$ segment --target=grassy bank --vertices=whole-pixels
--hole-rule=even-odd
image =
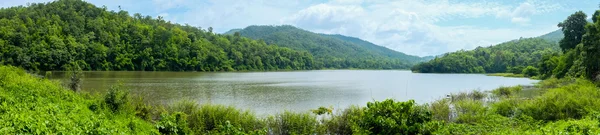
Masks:
[[[117,86],[110,89],[108,93],[97,95],[74,92],[63,87],[60,83],[32,76],[20,69],[14,67],[0,66],[0,134],[462,134],[600,134],[600,93],[596,85],[586,80],[568,79],[559,80],[551,79],[540,82],[534,89],[541,92],[538,96],[532,97],[519,96],[524,91],[522,87],[504,87],[488,92],[454,93],[451,97],[438,100],[429,104],[420,105],[410,101],[403,102],[391,100],[370,102],[363,107],[352,107],[333,112],[330,108],[321,108],[305,112],[287,112],[265,117],[258,117],[254,113],[227,106],[207,104],[200,104],[190,101],[183,101],[164,106],[150,106],[142,99]]]
[[[485,74],[488,76],[493,76],[508,77],[523,78],[527,77],[526,76],[522,74],[506,73],[493,73],[489,74]]]

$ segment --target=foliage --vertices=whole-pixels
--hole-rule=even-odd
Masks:
[[[450,104],[450,100],[448,99],[440,99],[442,100],[437,100],[430,104],[429,109],[431,111],[433,120],[437,120],[441,121],[450,122],[451,120],[450,118],[452,113],[451,111]]]
[[[554,43],[538,38],[525,38],[502,43],[494,46],[486,47],[478,47],[474,50],[468,51],[463,50],[445,54],[441,57],[438,57],[428,62],[418,64],[412,67],[412,72],[429,73],[504,73],[511,72],[515,73],[515,71],[522,67],[533,66],[537,66],[537,64],[544,55],[558,52],[558,46]]]
[[[154,18],[136,13],[132,16],[126,11],[109,11],[105,8],[100,8],[80,0],[60,0],[47,3],[33,3],[26,6],[13,7],[0,9],[0,63],[17,66],[30,70],[50,71],[57,70],[66,70],[75,64],[83,70],[89,70],[166,71],[226,71],[263,70],[297,70],[320,69],[313,61],[313,56],[306,51],[299,51],[267,44],[264,42],[238,36],[214,34],[211,29],[207,30],[194,26],[176,24],[166,21],[162,17]]]
[[[557,26],[563,28],[561,29],[564,34],[564,39],[560,40],[559,44],[564,53],[565,52],[576,47],[578,45],[577,44],[581,43],[582,37],[586,32],[584,26],[588,23],[586,19],[587,15],[581,11],[579,11],[571,15],[565,20],[557,25]]]
[[[318,129],[319,123],[316,118],[317,117],[308,113],[295,113],[286,111],[282,113],[268,119],[269,126],[273,134],[287,135],[310,134],[316,134]]]
[[[552,121],[564,119],[579,119],[595,111],[600,110],[600,91],[592,82],[585,80],[578,80],[574,83],[557,88],[551,89],[544,93],[544,94],[526,102],[521,103],[520,110],[524,114],[532,117],[538,120]]]
[[[497,97],[510,97],[521,91],[522,91],[523,87],[521,86],[516,86],[512,87],[501,87],[494,90],[492,90],[492,94],[493,94]]]
[[[259,132],[263,129],[265,124],[252,113],[247,111],[242,111],[232,107],[228,107],[220,105],[212,105],[208,104],[200,105],[194,102],[185,100],[172,105],[167,109],[172,113],[180,112],[187,115],[187,119],[188,127],[196,134],[202,134],[215,133],[220,132],[219,130],[225,129],[234,131],[232,128],[235,128],[235,131],[239,131],[252,132]]]
[[[431,120],[431,113],[426,108],[415,105],[414,101],[410,100],[406,102],[397,102],[389,98],[388,100],[371,102],[367,103],[367,107],[363,107],[363,111],[352,117],[353,120],[352,129],[354,133],[363,134],[417,134],[423,132],[424,125]]]
[[[281,26],[250,26],[240,30],[239,29],[228,32],[230,34],[237,32],[243,36],[258,40],[263,40],[268,43],[297,50],[306,51],[314,55],[314,59],[316,67],[333,68],[339,69],[342,68],[378,69],[407,69],[415,63],[422,61],[422,58],[408,55],[356,38],[339,35],[334,35],[318,34],[287,25]]]
[[[490,74],[485,74],[488,76],[494,76],[509,77],[521,78],[526,77],[522,74],[506,73],[494,73]]]
[[[329,107],[331,108],[322,107],[322,106],[314,110],[311,110],[314,114],[319,115],[328,114],[332,114],[333,108]]]
[[[94,105],[100,105],[102,100],[89,99],[63,87],[57,82],[37,78],[27,74],[24,70],[9,66],[0,66],[0,133],[3,134],[157,134],[158,132],[153,125],[131,114],[114,113],[109,109],[99,106],[92,109]]]
[[[112,86],[104,97],[104,102],[113,112],[117,112],[120,110],[125,110],[125,109],[129,103],[130,98],[129,96],[129,92],[123,89],[122,86]]]
[[[185,114],[181,113],[175,113],[173,114],[162,114],[160,119],[156,124],[157,129],[158,129],[161,134],[165,134],[172,135],[170,134],[183,135],[190,132],[188,126],[187,128],[186,118]]]
[[[525,76],[530,77],[537,76],[539,74],[539,70],[536,68],[532,66],[526,66],[528,67],[524,68],[522,72]]]

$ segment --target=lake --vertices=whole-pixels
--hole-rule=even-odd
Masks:
[[[367,102],[384,100],[390,98],[402,101],[413,99],[419,104],[428,103],[437,99],[444,98],[446,94],[476,90],[491,90],[501,86],[531,85],[538,81],[525,78],[512,78],[488,76],[480,74],[421,74],[408,71],[386,70],[318,70],[316,71],[269,72],[221,72],[217,73],[205,72],[130,72],[110,71],[84,72],[82,90],[93,92],[106,92],[110,86],[121,83],[134,94],[142,96],[155,103],[167,104],[186,99],[204,103],[231,105],[241,109],[245,109],[253,111],[260,115],[278,113],[285,110],[296,111],[308,111],[322,106],[343,109],[351,105],[365,106]],[[65,72],[53,72],[51,79],[65,79]]]

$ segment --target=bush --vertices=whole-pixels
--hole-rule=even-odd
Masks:
[[[448,99],[440,99],[442,100],[437,100],[430,104],[429,109],[430,110],[432,114],[432,118],[435,120],[439,120],[447,122],[450,122],[451,111],[450,106],[450,100]]]
[[[324,125],[327,129],[327,134],[346,135],[352,134],[352,130],[351,126],[350,118],[354,116],[358,113],[362,111],[361,108],[355,106],[351,106],[351,107],[344,110],[341,114],[333,115],[328,119],[324,119],[323,122]]]
[[[501,87],[494,90],[492,90],[492,94],[493,94],[497,97],[510,97],[521,91],[522,91],[523,87],[521,86],[516,86],[512,87]]]
[[[319,123],[316,118],[316,116],[309,113],[294,113],[287,111],[284,112],[268,119],[268,124],[272,135],[273,134],[285,135],[308,134],[316,134],[318,129]]]
[[[156,127],[162,135],[163,134],[167,134],[172,135],[170,134],[181,135],[187,134],[191,133],[187,125],[186,116],[185,114],[178,112],[179,113],[167,114],[162,114],[160,120],[156,123]]]
[[[491,104],[491,109],[494,113],[507,117],[511,117],[515,115],[516,115],[519,102],[523,102],[519,100],[514,98],[507,98]]]
[[[536,68],[532,66],[528,66],[524,69],[523,70],[522,72],[525,76],[530,77],[537,76],[539,74],[539,70]]]
[[[507,71],[510,73],[516,74],[520,74],[524,73],[522,72],[524,68],[523,66],[518,66],[514,67],[509,67]]]
[[[576,82],[562,87],[551,89],[542,95],[520,106],[520,110],[525,114],[539,120],[551,121],[569,119],[579,119],[595,111],[600,110],[600,92],[596,86],[592,82],[585,80],[578,80]]]
[[[456,122],[459,123],[473,123],[480,122],[485,116],[487,109],[483,104],[483,101],[475,100],[462,100],[455,103],[454,102],[455,111],[456,109],[457,117]]]
[[[129,93],[129,92],[122,88],[122,85],[117,85],[111,87],[106,95],[105,94],[104,101],[109,108],[114,112],[118,112],[122,110],[125,110],[129,104],[129,98],[130,100]]]
[[[354,133],[361,134],[418,134],[423,132],[424,124],[431,120],[431,113],[426,108],[415,105],[414,101],[410,100],[406,102],[397,102],[391,99],[389,99],[380,102],[378,101],[367,103],[367,107],[364,107],[360,113],[352,117],[352,128]]]
[[[169,107],[170,112],[181,112],[187,114],[187,119],[189,128],[196,134],[206,134],[216,132],[220,132],[219,129],[224,129],[218,127],[223,127],[232,126],[240,129],[240,131],[252,132],[264,130],[265,124],[252,113],[248,111],[242,111],[230,106],[229,107],[221,105],[210,105],[212,104],[199,105],[196,103],[188,100],[184,100]]]

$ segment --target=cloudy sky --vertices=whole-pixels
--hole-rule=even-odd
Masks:
[[[118,7],[131,13],[139,13],[152,16],[162,16],[167,20],[178,23],[184,23],[205,28],[213,27],[216,32],[225,32],[234,28],[243,28],[250,25],[280,25],[287,24],[315,32],[333,34],[341,34],[360,38],[404,53],[421,56],[441,54],[447,52],[463,49],[472,49],[478,46],[487,46],[522,37],[532,37],[541,35],[558,29],[555,25],[576,11],[581,10],[589,15],[598,8],[600,2],[593,0],[497,0],[375,0],[240,0],[86,0],[98,6],[106,5],[110,10],[118,10]],[[47,2],[51,0],[0,0],[0,8],[37,2]]]

